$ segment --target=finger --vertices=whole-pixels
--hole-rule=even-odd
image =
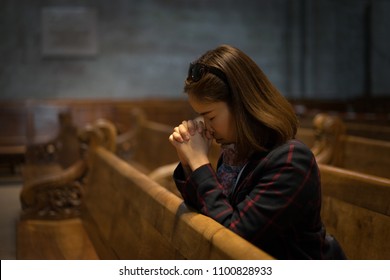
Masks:
[[[212,133],[208,130],[206,130],[205,133],[206,138],[210,139],[209,140],[213,139],[213,137]]]
[[[173,138],[171,139],[177,142],[182,143],[186,141],[185,138],[184,140],[181,134],[177,132],[173,132],[170,137],[170,139]]]
[[[197,128],[197,131],[202,134],[206,129],[205,128],[204,122],[203,121],[199,121]]]
[[[179,125],[178,130],[178,131],[181,136],[185,141],[189,141],[190,139],[190,135],[187,128],[187,124],[188,123]]]
[[[180,127],[175,127],[173,131],[173,132],[180,133],[179,128]]]
[[[184,137],[181,135],[180,128],[179,127],[175,127],[173,133],[172,132],[172,136],[174,132],[176,136],[177,135],[180,135],[181,139],[180,141],[180,139],[176,141],[184,142],[182,141],[184,141]]]
[[[192,120],[189,120],[187,123],[188,131],[191,136],[195,135],[195,134],[197,130],[197,122]]]

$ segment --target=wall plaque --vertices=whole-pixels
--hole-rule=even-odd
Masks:
[[[46,7],[42,9],[42,52],[43,56],[89,56],[96,55],[98,50],[97,43],[97,15],[96,10],[92,8],[76,7]]]

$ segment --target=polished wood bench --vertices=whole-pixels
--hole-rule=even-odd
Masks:
[[[174,147],[169,143],[168,139],[174,128],[166,124],[161,123],[149,120],[143,112],[138,113],[137,125],[135,129],[133,145],[133,155],[130,160],[130,163],[138,168],[146,174],[163,165],[177,161],[177,155]]]
[[[60,180],[55,176],[33,184],[22,190],[21,197],[23,211],[18,227],[18,259],[48,258],[53,259],[75,258],[124,259],[273,259],[269,255],[210,218],[188,209],[180,198],[117,156],[111,148],[116,146],[108,140],[113,138],[98,127],[90,127],[80,137],[88,143],[88,149],[81,161],[67,169]],[[69,193],[59,204],[53,196],[58,190]],[[73,237],[76,241],[76,249],[71,246]],[[74,213],[67,217],[56,213]],[[79,253],[85,249],[85,254]]]
[[[390,178],[389,168],[390,164],[390,141],[377,140],[349,135],[345,131],[345,126],[339,118],[331,115],[320,113],[313,120],[313,129],[303,128],[298,128],[297,138],[302,141],[310,147],[317,158],[317,162],[332,165],[338,167],[381,177]]]
[[[336,166],[348,169],[381,177],[390,178],[390,141],[377,140],[354,136],[346,135],[343,139],[343,158],[341,163],[336,165]]]
[[[311,128],[313,118],[320,112],[330,115],[339,117],[345,125],[346,131],[348,135],[361,137],[371,139],[390,141],[390,125],[389,104],[389,98],[369,98],[364,99],[358,98],[345,101],[305,100],[290,100],[294,107],[300,122],[302,128]]]
[[[390,141],[390,126],[389,121],[387,125],[383,124],[377,124],[374,122],[369,124],[365,123],[360,123],[355,121],[353,122],[346,120],[345,121],[348,135],[354,136],[371,139],[375,140]]]
[[[340,168],[327,165],[320,164],[321,179],[323,196],[323,200],[322,217],[328,231],[334,235],[343,247],[348,258],[353,259],[390,259],[390,244],[388,241],[390,234],[390,179],[373,176]]]
[[[325,225],[329,233],[335,236],[342,246],[346,254],[349,259],[390,259],[390,246],[387,240],[390,235],[390,179],[373,176],[327,165],[319,164],[321,179],[323,197],[322,202],[322,210],[321,214]],[[171,177],[175,165],[171,164],[160,168],[160,176],[166,178]]]
[[[100,257],[106,259],[247,259],[269,259],[270,257],[259,249],[210,218],[194,212],[187,208],[181,199],[111,153],[104,149],[98,147],[93,154],[93,165],[83,202],[85,207],[82,218],[86,229]]]

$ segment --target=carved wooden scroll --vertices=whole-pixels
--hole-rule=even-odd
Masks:
[[[116,142],[116,128],[111,122],[101,119],[92,124],[87,126],[80,132],[79,139],[79,144],[84,150],[81,159],[77,161],[69,167],[59,172],[50,173],[42,170],[43,174],[49,174],[35,179],[26,181],[20,195],[22,210],[21,219],[42,219],[57,220],[78,217],[81,211],[83,193],[86,177],[88,173],[88,151],[98,146],[102,146],[111,152],[115,152]]]
[[[345,126],[342,120],[338,117],[323,113],[319,113],[314,117],[313,121],[313,125],[315,132],[315,141],[313,146],[311,150],[315,156],[318,163],[337,165],[341,163],[343,158],[343,138],[345,135]]]

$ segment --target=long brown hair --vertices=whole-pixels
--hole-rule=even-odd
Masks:
[[[266,151],[282,144],[289,140],[294,138],[297,131],[298,121],[292,106],[280,93],[275,86],[271,83],[263,72],[251,58],[238,49],[227,45],[221,45],[215,49],[208,51],[199,58],[195,63],[201,63],[205,65],[218,68],[226,75],[226,82],[211,73],[206,73],[199,81],[195,82],[187,77],[185,84],[184,91],[188,94],[192,94],[201,101],[208,102],[215,102],[222,101],[227,103],[231,111],[235,116],[237,136],[236,145],[239,159],[247,158],[251,153],[258,151]]]

